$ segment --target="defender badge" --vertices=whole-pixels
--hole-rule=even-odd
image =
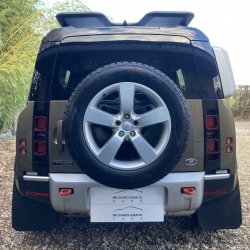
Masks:
[[[190,158],[186,160],[185,163],[186,165],[191,166],[196,165],[197,161],[197,160],[193,158]]]

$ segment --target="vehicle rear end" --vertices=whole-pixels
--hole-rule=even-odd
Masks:
[[[225,50],[218,48],[212,48],[206,36],[198,30],[182,26],[164,27],[165,19],[155,27],[154,18],[162,18],[161,14],[156,14],[143,20],[136,26],[111,25],[104,22],[102,17],[94,14],[88,17],[92,23],[91,27],[78,27],[73,15],[58,19],[62,26],[71,26],[67,24],[71,18],[76,27],[61,28],[48,34],[42,42],[38,56],[32,81],[28,104],[19,117],[17,125],[15,175],[13,203],[13,227],[17,230],[47,230],[56,224],[57,212],[69,216],[91,216],[91,220],[96,222],[151,221],[163,221],[165,216],[189,215],[197,212],[200,227],[212,229],[240,227],[241,215],[236,156],[236,141],[233,114],[223,103],[223,99],[234,93],[230,63]],[[98,69],[119,62],[134,62],[152,67],[168,76],[178,87],[185,99],[190,115],[189,139],[185,147],[185,151],[180,157],[169,174],[147,187],[122,189],[118,187],[103,185],[88,176],[68,148],[63,131],[64,127],[65,113],[69,100],[80,82]],[[110,96],[98,103],[98,108],[104,112],[115,113],[119,105],[116,97]],[[143,93],[135,92],[135,109],[149,111],[154,108],[154,102],[150,102]],[[132,162],[136,153],[127,142],[115,156],[119,161]],[[109,131],[93,125],[92,132],[97,141],[107,141]],[[145,132],[144,137],[151,141],[156,137],[159,142],[162,134]],[[28,216],[19,219],[17,200]],[[116,211],[132,206],[136,206],[137,211],[120,212]],[[186,14],[186,26],[190,21],[190,16]],[[94,17],[99,27],[93,27]],[[156,126],[155,131],[160,130]],[[84,153],[81,157],[87,157]]]

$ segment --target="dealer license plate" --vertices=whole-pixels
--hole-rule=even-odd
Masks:
[[[141,188],[133,190],[124,190],[116,189],[105,187],[91,187],[90,190],[90,200],[91,222],[149,222],[164,221],[164,203],[165,189],[162,187],[149,187]]]

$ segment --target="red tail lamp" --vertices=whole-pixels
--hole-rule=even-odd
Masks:
[[[206,146],[206,150],[207,154],[217,154],[219,151],[219,143],[218,139],[207,139]]]
[[[207,115],[206,118],[206,122],[205,120],[207,130],[214,130],[218,129],[218,116],[216,115]]]
[[[44,132],[46,130],[47,126],[47,118],[44,116],[36,116],[34,119],[34,130],[38,132]]]
[[[43,140],[38,140],[34,141],[34,154],[38,156],[44,156],[46,153],[46,142]]]

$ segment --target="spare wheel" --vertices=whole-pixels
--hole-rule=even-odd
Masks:
[[[174,82],[167,76],[158,70],[145,64],[130,62],[120,62],[107,65],[94,71],[79,83],[71,95],[64,113],[63,130],[68,150],[76,163],[85,173],[98,182],[114,188],[131,189],[149,185],[159,180],[171,172],[182,157],[189,139],[190,127],[190,117],[187,104],[183,95]]]

